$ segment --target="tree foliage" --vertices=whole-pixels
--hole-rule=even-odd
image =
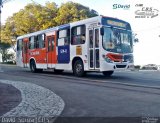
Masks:
[[[24,7],[24,9],[22,9],[18,12],[13,14],[12,16],[7,19],[5,25],[2,26],[2,34],[1,41],[4,42],[9,43],[11,44],[13,39],[14,39],[18,36],[37,31],[52,27],[63,24],[76,21],[87,18],[95,16],[97,16],[97,12],[94,10],[90,10],[89,8],[77,3],[72,2],[68,2],[64,4],[63,4],[58,8],[56,3],[54,2],[46,2],[45,6],[39,5],[41,4],[31,3],[29,4]]]
[[[8,48],[12,47],[11,46],[9,43],[1,42],[0,45],[0,52],[2,55],[2,62],[3,62],[7,61],[8,57]]]
[[[2,41],[3,41],[11,43],[11,41],[13,38],[14,37],[18,37],[16,36],[22,35],[33,32],[40,30],[42,30],[56,25],[54,18],[56,17],[57,9],[58,11],[56,3],[52,2],[53,3],[47,2],[44,7],[38,4],[34,3],[29,4],[23,9],[22,9],[18,12],[13,14],[13,16],[12,16],[7,19],[5,24],[2,29]]]
[[[72,22],[84,19],[91,17],[97,16],[98,15],[96,11],[94,10],[90,10],[89,8],[78,3],[71,2],[67,2],[67,3],[61,5],[61,6],[58,11],[57,17],[55,19],[58,25],[59,25]]]

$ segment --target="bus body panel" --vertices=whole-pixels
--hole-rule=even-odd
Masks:
[[[66,64],[70,62],[70,46],[68,45],[66,46],[58,46],[58,63],[61,64],[66,63]]]
[[[70,61],[70,42],[68,37],[67,39],[67,37],[69,33],[70,28],[70,24],[64,24],[66,25],[62,25],[58,27],[57,40],[58,44],[57,45],[58,61],[58,64],[68,64]],[[64,31],[65,29],[65,33]]]
[[[89,27],[92,27],[90,26],[96,24],[96,26],[100,26],[98,25],[101,21],[101,16],[99,17],[95,17],[79,21],[80,22],[74,22],[70,24],[71,28],[77,26],[81,25],[85,25],[86,27],[86,32],[85,43],[83,44],[75,45],[71,45],[71,53],[70,51],[71,55],[70,54],[71,58],[71,62],[75,57],[78,57],[82,59],[84,67],[84,70],[87,71],[92,70],[89,67],[89,60],[90,62],[89,57],[89,39],[88,34],[89,36],[89,30],[88,32]]]
[[[29,67],[31,58],[32,59],[34,59],[36,63],[36,67],[39,68],[43,69],[47,69],[51,68],[59,70],[72,70],[73,68],[73,62],[76,58],[81,59],[84,66],[84,70],[87,71],[108,71],[121,70],[132,69],[133,67],[133,63],[120,61],[121,62],[116,62],[114,61],[110,63],[103,58],[109,55],[108,54],[118,55],[122,55],[124,57],[130,54],[132,55],[132,53],[128,53],[125,54],[110,52],[105,49],[104,48],[102,43],[103,37],[101,34],[101,29],[104,25],[105,26],[120,28],[119,26],[122,26],[122,29],[129,29],[131,32],[131,28],[129,24],[130,23],[125,22],[125,21],[114,18],[99,16],[95,17],[64,25],[40,31],[22,36],[18,37],[17,40],[28,38],[32,36],[36,36],[40,34],[44,34],[46,35],[45,40],[45,46],[44,48],[34,49],[28,49],[27,52],[24,48],[22,51],[17,51],[17,65],[22,67]],[[78,29],[83,27],[84,25],[85,29],[84,42],[77,44],[72,44],[73,42],[73,38],[72,33],[74,32],[74,28]],[[67,34],[66,35],[70,34],[69,35],[69,39],[65,38],[63,38],[63,30],[66,30]],[[24,42],[28,42],[28,43],[24,44],[24,46],[27,50],[28,44],[29,46],[29,40]],[[66,42],[68,39],[69,43],[67,44]],[[77,34],[81,32],[77,31]],[[69,34],[68,32],[69,29]],[[61,33],[62,30],[62,35]]]
[[[16,51],[16,65],[20,67],[23,67],[23,62],[22,55],[22,51]]]

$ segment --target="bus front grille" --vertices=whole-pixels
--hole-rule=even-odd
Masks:
[[[117,68],[125,68],[127,66],[125,65],[116,65]]]

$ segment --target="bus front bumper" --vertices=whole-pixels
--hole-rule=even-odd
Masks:
[[[124,62],[120,63],[121,62],[115,63],[116,62],[112,63],[108,63],[105,61],[101,61],[100,71],[121,71],[130,70],[134,70],[134,65],[135,64],[131,63]]]

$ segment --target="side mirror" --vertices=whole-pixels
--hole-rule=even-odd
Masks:
[[[135,33],[134,32],[132,37],[133,39],[133,43],[138,43],[139,41],[138,37],[137,39],[137,34]]]
[[[103,26],[100,30],[101,35],[103,36],[104,34],[104,30]]]

